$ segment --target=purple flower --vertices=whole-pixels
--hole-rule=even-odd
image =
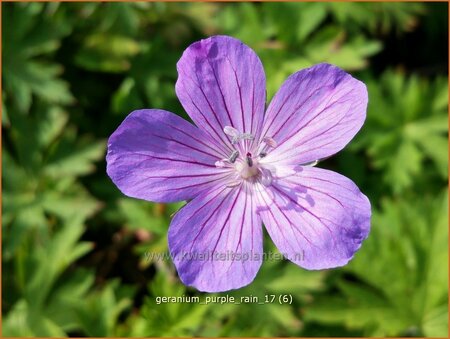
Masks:
[[[351,259],[369,233],[371,210],[369,201],[351,180],[334,172],[313,167],[319,160],[337,153],[355,136],[365,120],[368,97],[365,85],[334,65],[320,64],[291,75],[276,94],[265,112],[266,95],[264,71],[260,60],[250,48],[234,38],[223,36],[215,36],[192,44],[186,49],[177,65],[179,76],[176,85],[177,96],[196,126],[169,112],[155,109],[138,110],[131,113],[111,136],[108,143],[107,172],[123,194],[136,198],[158,202],[191,201],[174,216],[170,226],[168,238],[170,252],[183,283],[202,291],[215,292],[239,288],[248,284],[255,278],[264,257],[262,223],[277,247],[287,258],[303,268],[314,270],[343,266]]]

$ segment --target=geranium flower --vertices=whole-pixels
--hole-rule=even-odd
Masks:
[[[371,211],[369,200],[350,179],[331,171],[313,167],[317,161],[337,153],[353,138],[365,120],[368,97],[365,85],[337,67],[329,64],[319,64],[291,75],[280,88],[265,111],[266,96],[264,71],[260,60],[252,49],[236,39],[224,36],[214,36],[188,46],[177,65],[176,95],[195,125],[169,112],[156,109],[145,109],[132,112],[111,136],[108,143],[107,172],[119,189],[127,196],[151,201],[168,203],[183,200],[190,200],[174,217],[170,225],[168,237],[169,249],[179,275],[184,284],[193,286],[202,291],[215,292],[239,288],[248,284],[254,279],[264,258],[262,223],[281,253],[300,267],[312,270],[331,268],[345,265],[360,247],[369,232]]]

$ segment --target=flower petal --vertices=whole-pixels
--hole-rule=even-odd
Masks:
[[[356,185],[349,179],[334,172],[317,168],[303,167],[294,175],[280,179],[274,179],[271,186],[267,187],[260,185],[257,193],[258,201],[258,212],[268,232],[278,249],[290,260],[302,267],[308,269],[323,269],[341,266],[345,265],[353,256],[369,233],[371,210],[370,203],[366,196],[361,193]]]
[[[264,71],[260,60],[254,51],[237,39],[225,36],[214,36],[190,45],[184,52],[177,65],[179,75],[176,85],[176,93],[183,106],[196,125],[206,131],[214,138],[231,147],[229,139],[223,132],[224,126],[231,126],[243,133],[250,133],[254,135],[260,130],[262,126],[266,95]]]
[[[276,148],[269,153],[264,162],[276,162],[288,164],[303,164],[330,156],[338,152],[351,140],[361,127],[365,119],[368,99],[367,92],[365,85],[337,67],[329,64],[320,64],[291,75],[276,94],[269,106],[265,118],[262,136],[272,137],[278,144]]]
[[[203,189],[211,187],[228,175],[225,170],[216,168],[214,163],[223,156],[208,135],[183,119],[169,112],[161,110],[149,109],[134,111],[128,116],[111,136],[108,141],[107,166],[107,172],[113,181],[124,194],[136,198],[159,202],[170,202],[194,198]]]
[[[168,235],[170,252],[178,271],[180,277],[184,284],[194,287],[201,291],[216,292],[239,288],[248,284],[254,279],[260,267],[262,260],[262,228],[261,221],[255,211],[255,199],[245,184],[232,188],[223,187],[211,191],[207,194],[197,197],[176,214],[170,226]]]

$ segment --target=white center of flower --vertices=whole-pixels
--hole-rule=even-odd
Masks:
[[[236,170],[243,179],[248,179],[259,174],[260,173],[259,168],[258,160],[257,159],[253,159],[251,154],[247,153],[245,160],[241,160],[236,162],[235,164],[235,168]]]
[[[249,133],[241,133],[234,128],[227,125],[224,129],[224,133],[230,137],[232,145],[236,148],[234,149],[228,158],[219,160],[214,164],[219,168],[229,168],[233,171],[234,175],[228,186],[234,186],[239,184],[244,180],[250,182],[254,182],[258,181],[267,186],[271,184],[272,180],[272,173],[261,164],[260,160],[266,156],[269,149],[276,147],[276,143],[271,137],[264,137],[259,145],[254,145],[254,136]]]

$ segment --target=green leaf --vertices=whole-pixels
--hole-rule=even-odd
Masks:
[[[129,297],[121,298],[117,295],[119,286],[118,281],[113,281],[106,286],[100,291],[96,291],[92,293],[85,299],[84,303],[80,303],[76,311],[76,315],[80,322],[83,330],[88,336],[107,337],[114,336],[117,319],[131,304]]]
[[[67,330],[81,328],[74,315],[75,310],[83,301],[87,292],[94,280],[92,273],[84,270],[80,271],[76,270],[68,279],[62,277],[76,260],[91,250],[92,246],[87,243],[78,241],[84,229],[78,218],[74,217],[71,222],[64,223],[60,229],[49,237],[39,237],[41,243],[33,244],[29,249],[23,242],[18,250],[17,256],[23,259],[16,261],[16,274],[21,275],[25,283],[22,284],[21,297],[15,304],[5,320],[4,334],[30,336],[38,336],[63,337],[67,336]]]
[[[323,22],[326,17],[327,13],[327,9],[323,4],[317,3],[305,3],[303,8],[299,11],[300,16],[299,19],[301,23],[298,27],[297,33],[298,39],[302,41],[309,35],[317,29],[319,25]]]
[[[68,140],[62,140],[57,149],[48,159],[45,168],[45,173],[51,177],[58,178],[66,176],[78,176],[87,174],[92,172],[95,170],[94,161],[100,159],[101,156],[105,154],[106,150],[105,141],[99,140],[93,143],[86,140],[82,140],[73,148],[73,142]]]
[[[114,72],[122,72],[127,70],[131,67],[130,58],[138,53],[140,49],[140,45],[133,39],[124,36],[99,33],[95,33],[85,38],[83,48],[79,51],[75,57],[75,61],[80,67],[95,71]]]
[[[74,99],[69,90],[67,83],[59,78],[63,70],[61,66],[46,61],[40,57],[57,49],[62,38],[70,33],[71,28],[56,17],[49,15],[46,11],[47,5],[41,4],[8,4],[2,12],[3,24],[7,27],[14,27],[14,30],[6,30],[3,39],[3,55],[2,60],[4,72],[4,87],[8,96],[8,102],[13,102],[19,111],[25,113],[29,110],[34,95],[48,102],[58,104],[67,104],[72,103]]]
[[[163,214],[157,212],[157,205],[144,201],[139,201],[128,199],[121,199],[119,202],[119,208],[127,220],[127,227],[134,230],[143,229],[147,230],[158,235],[166,235],[169,221],[167,219]]]
[[[2,330],[2,336],[9,337],[31,337],[36,334],[32,331],[27,323],[27,318],[28,306],[25,300],[20,300],[15,304],[13,308],[8,314],[5,318],[3,323]]]
[[[374,32],[380,31],[385,34],[394,31],[398,34],[412,30],[417,24],[418,19],[417,16],[425,11],[423,4],[419,3],[405,4],[407,3],[378,2],[380,3],[349,3],[343,4],[333,3],[329,3],[330,12],[339,22],[348,26],[355,25],[362,28],[369,29]]]
[[[373,166],[377,169],[383,171],[384,181],[398,194],[413,186],[422,174],[431,175],[434,171],[445,181],[448,177],[448,119],[447,114],[448,92],[447,79],[439,78],[431,82],[413,75],[408,78],[397,72],[386,71],[379,80],[370,79],[366,81],[369,94],[369,103],[367,120],[363,130],[350,145],[354,149],[365,149],[371,159]],[[425,164],[429,159],[432,163],[425,168]],[[443,92],[447,93],[445,98]]]
[[[396,201],[385,199],[382,205],[382,211],[374,211],[371,233],[359,252],[345,270],[352,275],[352,282],[342,277],[337,282],[340,292],[330,299],[329,295],[325,294],[307,308],[305,315],[307,320],[333,324],[344,322],[349,329],[363,329],[366,336],[402,336],[408,334],[418,336],[430,336],[447,337],[447,311],[448,291],[448,197],[446,193],[436,197],[421,197],[423,204],[417,205],[417,197]]]

